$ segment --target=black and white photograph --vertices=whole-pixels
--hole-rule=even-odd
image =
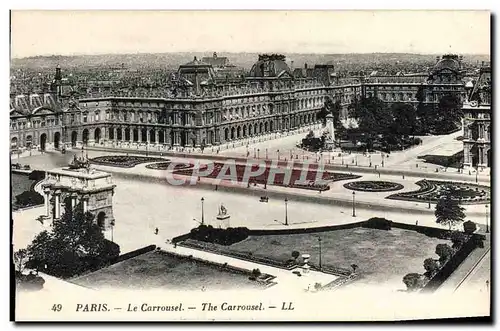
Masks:
[[[12,302],[17,322],[94,321],[178,322],[183,321],[291,321],[366,322],[469,318],[491,322],[492,168],[492,129],[491,12],[482,10],[10,10],[10,105],[9,116],[11,263]]]

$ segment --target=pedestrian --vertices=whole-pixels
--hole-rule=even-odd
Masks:
[[[418,226],[418,220],[416,220],[416,226]]]
[[[405,178],[404,173],[402,176],[403,181]]]
[[[155,228],[155,235],[157,235],[159,231],[159,229],[157,228]]]

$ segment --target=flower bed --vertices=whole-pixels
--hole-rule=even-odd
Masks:
[[[270,180],[270,176],[272,168],[267,164],[265,171],[260,175],[248,177],[248,183],[264,184],[288,187],[314,190],[321,191],[329,190],[328,182],[360,178],[361,176],[342,173],[324,172],[317,173],[319,171],[309,168],[305,176],[305,182],[299,182],[299,179],[302,179],[302,169],[292,169],[291,172],[290,181],[286,183],[286,177],[284,173],[275,173],[272,181]],[[213,169],[210,174],[203,176],[209,178],[228,178],[231,176],[235,176],[234,180],[238,182],[243,182],[243,177],[247,166],[243,165],[235,164],[236,174],[231,174],[229,170],[224,173],[222,173],[225,164],[216,162]],[[174,171],[175,174],[190,176],[193,174],[193,169],[183,169]],[[258,170],[259,165],[252,165],[252,171],[254,172]],[[200,167],[201,171],[207,170],[207,165]]]
[[[422,202],[428,202],[437,203],[440,197],[447,194],[451,194],[453,200],[459,200],[461,204],[481,204],[490,203],[491,197],[491,189],[487,186],[466,183],[454,182],[450,182],[427,180],[422,180],[416,183],[420,188],[416,191],[397,193],[386,198],[389,199]]]
[[[139,156],[117,155],[112,156],[102,156],[93,158],[89,160],[91,163],[100,165],[118,167],[126,168],[130,168],[134,167],[139,164],[145,163],[165,161],[165,159],[161,158],[147,157]]]
[[[346,188],[351,190],[369,192],[384,192],[400,190],[404,188],[404,186],[398,183],[382,181],[357,181],[353,182],[350,182],[343,185]]]
[[[169,161],[165,162],[162,162],[154,163],[146,165],[146,168],[150,169],[159,170],[168,170],[170,165],[173,163]],[[194,167],[194,165],[190,163],[176,163],[173,169],[174,170],[178,170],[189,169]]]

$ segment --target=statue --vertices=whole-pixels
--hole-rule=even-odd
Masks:
[[[221,221],[220,227],[224,228],[228,228],[229,226],[229,220],[230,216],[227,211],[227,210],[222,203],[220,206],[218,215],[216,217],[217,220]]]
[[[83,156],[80,158],[77,157],[75,153],[73,160],[69,165],[69,169],[87,169],[87,171],[90,167],[90,163],[88,159]],[[83,148],[82,150],[82,155],[83,153]]]
[[[219,215],[227,215],[227,210],[222,203],[219,210]]]

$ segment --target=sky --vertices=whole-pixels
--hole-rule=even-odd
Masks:
[[[212,52],[269,52],[292,53],[361,53],[384,52],[432,54],[454,53],[461,54],[490,54],[490,13],[486,11],[89,11],[11,11],[11,56],[15,58],[42,55],[67,55],[123,53]]]

